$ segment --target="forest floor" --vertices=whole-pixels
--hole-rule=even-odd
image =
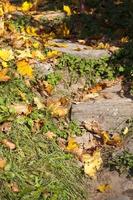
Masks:
[[[132,94],[133,87],[132,80],[132,42],[128,36],[122,35],[122,29],[119,38],[107,39],[106,31],[102,32],[102,36],[95,35],[87,30],[85,24],[82,28],[82,23],[89,19],[91,25],[91,17],[87,18],[87,14],[73,13],[68,6],[64,7],[64,12],[60,10],[48,11],[43,10],[33,11],[32,4],[27,2],[21,5],[11,4],[7,1],[0,2],[0,112],[0,196],[2,200],[77,200],[133,200],[133,149],[132,145],[133,139],[132,107],[133,109]],[[95,22],[91,27],[95,30],[98,23]],[[87,34],[94,35],[86,38]]]

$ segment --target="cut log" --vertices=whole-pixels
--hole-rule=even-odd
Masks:
[[[82,102],[78,104],[74,104],[72,105],[71,116],[71,120],[75,120],[80,123],[86,121],[90,121],[88,122],[94,121],[98,122],[104,130],[113,131],[119,131],[126,126],[126,121],[129,119],[133,118],[133,100],[129,98],[124,97],[120,97],[117,93],[114,93],[114,97],[113,94],[111,99],[107,99],[103,98],[95,100],[90,100],[87,102]]]
[[[104,49],[92,49],[92,48],[85,45],[80,45],[82,44],[72,42],[68,40],[60,39],[56,39],[52,41],[55,44],[55,46],[49,46],[50,49],[59,51],[63,53],[69,54],[75,56],[86,59],[98,59],[106,57],[109,57],[110,55],[109,51]],[[65,45],[67,47],[61,47],[61,45]],[[60,47],[57,47],[59,44],[60,46]],[[57,45],[56,47],[56,43]]]

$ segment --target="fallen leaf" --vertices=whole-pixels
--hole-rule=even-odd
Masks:
[[[38,97],[34,97],[34,102],[37,106],[38,109],[43,109],[44,107],[44,105]]]
[[[10,187],[11,185],[11,188],[12,192],[17,193],[20,191],[17,183],[16,182],[12,182],[14,183],[11,183]]]
[[[103,193],[111,189],[111,186],[108,184],[101,184],[103,185],[99,185],[97,188],[97,191],[101,192],[102,193]]]
[[[59,51],[53,50],[54,51],[49,51],[47,54],[47,58],[52,58],[59,55],[60,54]]]
[[[97,93],[90,93],[88,94],[83,94],[82,99],[81,97],[82,101],[85,101],[89,99],[95,99],[100,95]]]
[[[22,59],[29,58],[33,58],[33,56],[30,49],[28,48],[24,49],[26,50],[16,50],[17,55],[18,53],[17,58],[24,60]]]
[[[72,14],[71,8],[69,6],[65,5],[63,7],[63,11],[68,15],[66,16],[71,16]]]
[[[129,131],[128,127],[125,127],[124,132],[123,130],[123,135],[127,135]]]
[[[31,65],[25,60],[20,60],[22,61],[17,61],[16,66],[17,64],[17,71],[18,71],[20,75],[24,76],[28,76],[30,78],[34,77],[33,76],[33,71]]]
[[[52,139],[56,137],[56,134],[52,133],[54,132],[48,131],[49,132],[45,133],[46,138],[51,140]]]
[[[27,104],[17,103],[16,104],[10,105],[10,107],[8,108],[15,110],[16,113],[18,114],[22,114],[29,115],[27,114],[31,113],[31,106]]]
[[[16,147],[16,145],[10,141],[6,139],[2,140],[1,143],[5,145],[5,146],[11,150],[14,150]]]
[[[111,139],[107,142],[107,144],[115,146],[120,146],[122,143],[122,139],[119,133],[113,133],[113,135]]]
[[[0,59],[2,59],[4,61],[9,61],[13,59],[14,59],[14,55],[12,49],[0,49]]]
[[[96,151],[92,154],[94,155],[84,154],[82,156],[82,160],[84,163],[84,170],[85,174],[86,174],[92,178],[96,178],[96,172],[100,169],[103,162],[102,160],[100,151]]]
[[[79,147],[75,139],[76,138],[70,137],[68,140],[68,144],[67,145],[66,150],[70,151],[74,151],[73,150]]]
[[[11,124],[12,126],[11,122],[5,122],[1,125],[0,126],[0,131],[6,133],[11,130]]]
[[[10,77],[7,75],[6,75],[8,71],[8,70],[9,69],[5,68],[1,70],[0,73],[0,82],[6,82],[10,80]]]
[[[4,68],[7,68],[8,66],[7,62],[4,61],[1,63]]]
[[[0,159],[0,170],[5,168],[6,164],[6,160],[1,158]]]
[[[23,2],[23,3],[21,7],[21,10],[24,12],[26,12],[30,10],[32,8],[33,4],[30,2],[27,1]]]
[[[65,107],[61,106],[61,102],[59,101],[58,101],[54,103],[49,103],[49,104],[48,108],[51,113],[52,116],[55,117],[65,117],[68,113],[68,108],[63,108]]]
[[[43,81],[44,90],[46,91],[49,96],[51,94],[53,90],[53,86],[46,81]]]
[[[32,57],[35,58],[36,58],[43,61],[46,60],[46,56],[39,50],[35,50],[33,51],[32,52]]]

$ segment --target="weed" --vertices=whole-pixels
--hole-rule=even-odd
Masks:
[[[60,74],[56,72],[52,73],[51,73],[46,76],[46,79],[48,82],[49,83],[53,86],[56,86],[59,82],[61,79],[62,78]]]
[[[121,173],[125,171],[126,171],[130,174],[129,175],[133,176],[133,154],[129,153],[128,151],[124,151],[122,154],[115,157],[109,160],[108,164],[111,170],[114,169],[120,172]]]
[[[104,79],[108,78],[109,79],[115,78],[114,77],[114,70],[108,64],[109,58],[95,59],[85,60],[87,59],[77,58],[77,57],[66,54],[64,54],[59,60],[57,67],[60,69],[66,68],[67,67],[70,73],[71,77],[73,81],[77,80],[79,76],[83,76],[85,77],[88,84],[92,84],[96,83],[96,82],[99,78]]]

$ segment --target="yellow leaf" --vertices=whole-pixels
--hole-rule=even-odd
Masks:
[[[32,8],[33,4],[27,1],[26,1],[22,4],[21,9],[23,12],[27,12],[28,11]]]
[[[1,18],[4,14],[4,12],[2,6],[0,4],[0,16]]]
[[[30,35],[35,36],[37,36],[36,30],[37,32],[36,28],[35,28],[31,26],[27,26],[26,28],[26,32]]]
[[[99,185],[97,188],[98,191],[102,193],[107,191],[111,189],[111,186],[108,184],[101,184],[103,185]]]
[[[44,106],[38,97],[34,97],[34,102],[37,106],[38,109],[43,109],[44,107]]]
[[[24,50],[16,50],[17,54],[19,54],[17,57],[21,59],[28,58],[32,58],[33,56],[31,53],[30,49],[28,48]]]
[[[66,150],[71,151],[72,151],[77,148],[78,148],[78,145],[75,139],[76,138],[70,137],[68,140],[68,144],[66,148]]]
[[[100,151],[96,151],[92,154],[94,155],[84,154],[83,153],[82,160],[84,163],[84,170],[85,174],[86,174],[92,178],[96,178],[96,173],[100,168],[103,162],[102,160]]]
[[[59,51],[53,50],[54,51],[49,51],[47,54],[47,58],[51,58],[59,55]]]
[[[60,107],[62,106],[56,107],[56,105],[53,105],[52,112],[51,113],[53,117],[63,117],[67,115],[68,113],[68,109],[66,108]]]
[[[28,62],[24,60],[20,60],[22,61],[19,61],[16,63],[17,67],[17,71],[18,71],[20,75],[25,76],[29,76],[27,77],[32,78],[33,74],[33,72],[32,68]]]
[[[4,61],[1,63],[4,68],[7,68],[8,66],[7,62]]]
[[[46,58],[46,56],[39,50],[34,50],[36,51],[32,51],[32,55],[33,57],[41,60],[45,60]]]
[[[66,25],[67,24],[64,24],[63,29],[63,36],[67,37],[68,36],[70,35],[70,31]]]
[[[0,49],[0,59],[2,59],[4,61],[9,61],[13,59],[14,59],[14,57],[12,49]]]
[[[127,135],[129,130],[128,127],[125,127],[124,132],[123,130],[123,135]]]
[[[5,168],[6,162],[6,160],[1,158],[0,159],[0,170]]]
[[[19,90],[18,89],[19,94],[24,102],[25,101],[28,100],[26,98],[26,94],[22,92]]]
[[[69,6],[65,5],[63,7],[64,12],[68,15],[66,16],[71,16],[72,12],[71,13],[71,8]]]
[[[32,44],[34,48],[38,49],[40,45],[41,44],[37,41],[34,41],[36,42],[32,42],[34,43]]]
[[[1,16],[0,19],[0,36],[3,36],[5,31],[4,22],[3,18]]]
[[[0,82],[5,82],[11,79],[10,78],[8,75],[6,75],[8,71],[8,69],[4,68],[6,69],[2,69],[0,72]]]

